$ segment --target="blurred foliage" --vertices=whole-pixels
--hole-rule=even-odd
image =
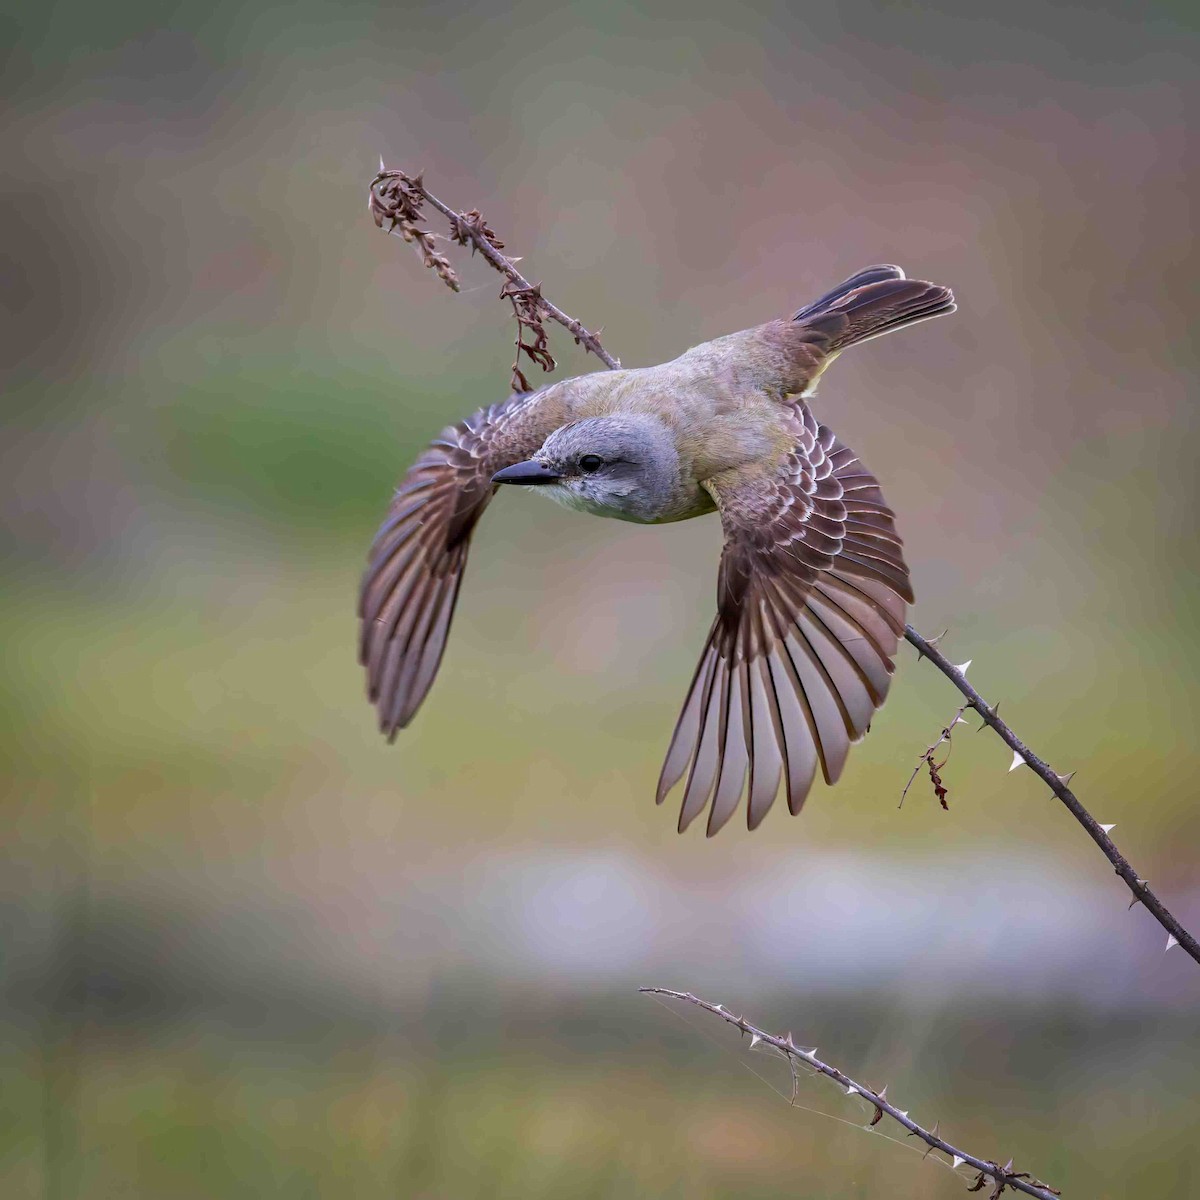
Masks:
[[[240,363],[237,370],[197,380],[154,408],[148,425],[130,430],[129,452],[146,460],[155,483],[169,491],[182,490],[197,504],[253,516],[302,538],[348,537],[377,521],[394,482],[396,458],[413,458],[433,435],[438,412],[453,413],[457,396],[422,396],[414,417],[412,397],[397,396],[395,385],[382,378],[357,381],[351,373],[326,362],[321,370]]]

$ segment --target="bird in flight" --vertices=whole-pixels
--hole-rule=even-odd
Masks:
[[[412,720],[435,678],[444,651],[473,529],[500,485],[526,486],[585,513],[657,525],[719,512],[724,534],[717,589],[717,612],[670,743],[658,785],[658,803],[682,781],[681,831],[707,808],[710,837],[728,821],[746,795],[748,828],[757,828],[782,787],[792,814],[799,813],[819,768],[828,785],[840,778],[851,743],[861,739],[886,696],[912,590],[895,523],[876,479],[830,429],[815,419],[808,402],[823,371],[846,347],[955,309],[950,289],[906,277],[895,265],[866,268],[793,316],[705,343],[660,366],[592,373],[503,400],[444,430],[409,470],[372,545],[360,593],[360,656],[381,729],[391,739]]]

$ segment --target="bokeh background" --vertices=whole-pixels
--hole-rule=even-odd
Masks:
[[[504,392],[512,327],[485,264],[460,260],[465,292],[453,296],[367,219],[366,186],[382,153],[460,208],[479,206],[532,276],[633,366],[787,312],[866,263],[890,260],[958,291],[959,314],[847,355],[825,379],[817,410],[877,470],[901,519],[919,594],[914,623],[943,644],[1078,792],[1184,921],[1200,925],[1197,682],[1193,208],[1197,178],[1185,118],[1197,41],[1188,5],[638,4],[80,4],[21,6],[6,24],[4,578],[3,980],[0,1193],[7,1197],[953,1197],[970,1179],[864,1126],[867,1106],[808,1078],[789,1109],[787,1070],[709,1018],[636,995],[640,983],[689,988],[802,1040],[980,1155],[1015,1159],[1077,1198],[1200,1195],[1195,1145],[1200,974],[1125,891],[1075,823],[990,734],[956,736],[944,813],[923,782],[896,808],[912,765],[958,704],[946,682],[904,649],[892,698],[835,791],[817,788],[801,818],[680,838],[651,798],[659,762],[712,612],[719,530],[714,519],[654,530],[588,519],[507,494],[483,523],[441,680],[413,728],[389,749],[376,734],[354,657],[356,578],[395,479],[438,428]],[[555,333],[564,373],[597,367]]]

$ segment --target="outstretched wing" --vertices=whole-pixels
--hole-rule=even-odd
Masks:
[[[658,786],[659,803],[687,772],[679,825],[681,831],[712,801],[707,830],[710,837],[728,821],[744,792],[748,792],[748,826],[755,829],[772,805],[782,780],[792,814],[800,811],[819,766],[827,783],[834,783],[842,771],[851,743],[862,737],[887,693],[907,603],[913,598],[899,536],[875,478],[803,404],[794,407],[794,448],[773,475],[753,467],[725,473],[705,483],[720,509],[725,537],[718,583],[718,612],[673,736]]]
[[[496,489],[490,480],[495,471],[533,455],[557,423],[543,393],[512,396],[443,431],[414,464],[397,489],[388,516],[374,538],[359,595],[360,661],[366,667],[368,697],[377,706],[380,729],[391,739],[411,720],[434,680],[444,650],[473,529]]]

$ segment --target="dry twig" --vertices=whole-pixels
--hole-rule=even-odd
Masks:
[[[407,241],[416,244],[424,260],[454,292],[460,290],[460,280],[447,259],[434,248],[435,235],[418,227],[426,200],[448,220],[451,240],[480,253],[507,280],[499,296],[511,302],[517,326],[511,384],[514,391],[530,391],[530,386],[520,367],[521,354],[548,373],[558,365],[550,353],[543,319],[548,318],[563,326],[584,349],[596,355],[611,369],[620,369],[620,362],[601,345],[598,332],[593,333],[541,295],[541,284],[532,284],[517,270],[516,261],[501,253],[504,246],[477,209],[458,213],[426,190],[421,173],[411,177],[402,171],[385,169],[381,160],[380,171],[370,185],[368,207],[377,226],[399,234]]]
[[[425,266],[435,270],[439,277],[455,292],[460,290],[460,280],[447,258],[436,250],[434,234],[420,228],[423,206],[426,197],[420,175],[411,178],[399,172],[384,174],[381,160],[381,173],[371,184],[368,206],[377,227],[383,228],[388,223],[387,233],[398,232],[405,241],[415,246],[421,255]]]
[[[952,719],[941,731],[939,738],[925,750],[919,759],[903,790],[898,807],[902,808],[905,799],[923,764],[927,767],[935,796],[944,810],[949,810],[947,801],[948,791],[939,773],[947,764],[952,747],[952,731],[962,720],[962,715],[969,706],[965,704],[957,710]],[[946,756],[940,763],[935,761],[934,754],[943,743],[949,744]]]
[[[1023,1172],[1014,1172],[1012,1159],[1003,1166],[992,1160],[984,1160],[959,1149],[940,1136],[938,1123],[931,1129],[926,1129],[911,1119],[907,1111],[899,1109],[886,1098],[887,1087],[877,1091],[858,1083],[843,1072],[818,1058],[815,1051],[796,1046],[790,1033],[782,1038],[764,1031],[746,1020],[725,1010],[723,1006],[705,1001],[690,993],[655,987],[641,987],[639,992],[683,1000],[719,1017],[751,1038],[750,1049],[762,1043],[771,1046],[787,1060],[792,1071],[794,1104],[798,1067],[806,1067],[835,1081],[850,1095],[859,1095],[875,1107],[869,1126],[876,1126],[886,1114],[904,1127],[909,1136],[917,1137],[929,1147],[929,1151],[938,1150],[949,1156],[951,1169],[967,1164],[978,1172],[972,1191],[979,1191],[988,1179],[996,1185],[988,1200],[1000,1197],[1006,1188],[1046,1200],[1051,1200],[1061,1194],[1057,1190]]]
[[[553,367],[540,317],[550,317],[572,333],[576,342],[601,358],[610,369],[620,369],[620,364],[601,344],[597,337],[542,296],[540,284],[534,286],[516,270],[515,262],[499,252],[503,245],[476,210],[458,214],[427,191],[420,174],[412,177],[401,171],[388,169],[382,168],[370,184],[369,208],[378,226],[398,231],[406,240],[417,244],[425,262],[455,291],[459,281],[448,261],[433,248],[433,235],[418,228],[423,203],[427,201],[450,221],[451,238],[463,245],[468,243],[509,280],[500,294],[511,301],[518,321],[517,361],[522,351],[546,371]],[[964,669],[953,665],[935,647],[940,638],[926,639],[911,626],[906,626],[906,637],[922,657],[928,657],[968,701],[968,706],[1044,781],[1091,836],[1132,891],[1134,902],[1142,902],[1168,933],[1167,950],[1178,943],[1200,964],[1200,946],[1150,890],[1146,880],[1138,876],[1108,835],[1067,786],[1070,776],[1060,776],[1027,748],[966,680]],[[528,391],[527,382],[514,361],[513,387]],[[531,330],[532,342],[523,341],[523,329]]]

